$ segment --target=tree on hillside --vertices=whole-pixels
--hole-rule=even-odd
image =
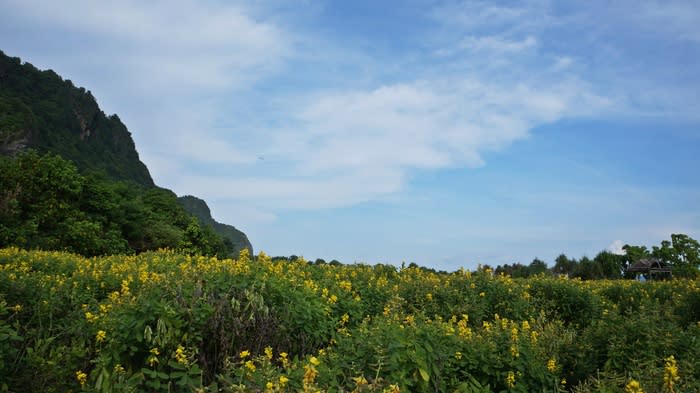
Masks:
[[[41,156],[34,152],[21,154],[15,159],[5,157],[0,160],[0,238],[0,247],[11,245],[33,249],[65,250],[86,255],[122,252],[126,251],[126,244],[121,238],[120,233],[81,209],[81,204],[86,187],[86,180],[78,172],[73,164],[57,156],[48,154]]]
[[[98,174],[81,175],[74,164],[56,155],[40,155],[32,150],[13,157],[0,157],[0,247],[13,246],[29,249],[64,250],[88,256],[122,253],[135,253],[151,250],[189,245],[188,250],[208,255],[228,256],[230,252],[222,238],[215,233],[211,227],[192,227],[192,217],[178,204],[176,195],[168,190],[156,188],[144,188],[134,183],[121,182],[110,180]]]

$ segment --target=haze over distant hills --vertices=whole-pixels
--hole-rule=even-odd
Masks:
[[[91,92],[82,87],[77,87],[69,80],[64,80],[52,70],[40,70],[28,63],[22,63],[20,59],[11,57],[0,51],[0,155],[12,156],[30,149],[42,153],[52,153],[74,163],[82,173],[99,173],[115,181],[125,181],[147,189],[156,187],[147,167],[140,159],[130,132],[116,114],[108,116],[101,110]],[[189,196],[178,199],[181,206],[189,213],[196,217],[202,225],[211,226],[214,231],[233,245],[234,254],[247,247],[252,253],[252,247],[246,235],[232,226],[216,222],[211,216],[208,206],[203,200]]]

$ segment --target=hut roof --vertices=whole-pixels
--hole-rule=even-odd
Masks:
[[[645,258],[638,261],[631,266],[627,270],[628,272],[639,273],[662,272],[671,272],[671,267],[666,263],[660,259],[656,258]]]

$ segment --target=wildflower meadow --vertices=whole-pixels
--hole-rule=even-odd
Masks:
[[[0,391],[5,392],[569,392],[700,392],[700,281],[687,279],[643,283],[630,280],[583,281],[542,275],[520,280],[486,270],[440,273],[412,266],[311,264],[305,261],[275,261],[261,252],[255,259],[243,251],[238,259],[188,256],[168,251],[149,252],[136,256],[81,257],[70,253],[0,249]]]

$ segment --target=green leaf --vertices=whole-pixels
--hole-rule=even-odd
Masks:
[[[423,368],[419,368],[418,370],[422,378],[425,382],[428,382],[429,380],[429,376],[428,372],[424,369]]]

